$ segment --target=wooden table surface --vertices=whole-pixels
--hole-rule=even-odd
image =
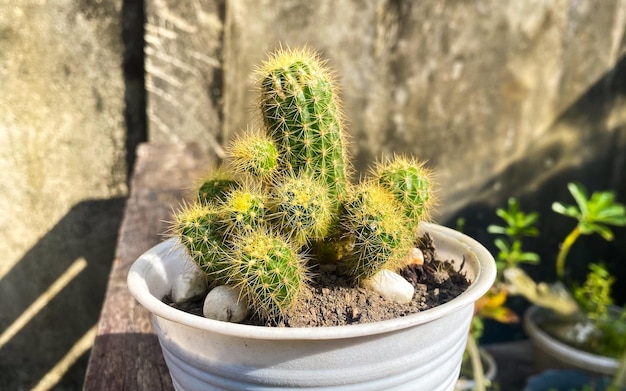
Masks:
[[[167,221],[171,219],[172,210],[177,208],[185,196],[189,196],[189,191],[197,177],[203,174],[214,161],[209,157],[202,154],[195,144],[141,144],[137,152],[137,160],[125,213],[119,234],[116,255],[109,278],[108,286],[86,374],[84,390],[152,390],[173,390],[172,382],[151,323],[149,313],[134,300],[127,289],[126,277],[131,265],[142,253],[163,240],[161,234],[167,230]]]
[[[153,330],[149,313],[132,298],[126,286],[126,277],[131,265],[142,253],[163,240],[162,234],[167,228],[167,221],[171,219],[172,210],[177,208],[184,198],[188,199],[195,180],[215,164],[215,158],[202,154],[196,144],[171,143],[167,144],[141,144],[138,150],[135,170],[131,183],[131,190],[119,235],[116,255],[109,278],[108,286],[86,374],[84,386],[85,391],[100,390],[144,390],[149,391],[174,390],[159,344]],[[498,363],[498,381],[502,391],[522,390],[526,376],[532,372],[530,345],[526,342],[513,342],[488,347]]]

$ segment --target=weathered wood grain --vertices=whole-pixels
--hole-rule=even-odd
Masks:
[[[131,297],[126,285],[126,277],[131,265],[138,256],[162,240],[161,234],[165,231],[172,212],[185,197],[189,197],[194,180],[213,163],[213,159],[194,144],[171,143],[167,144],[143,144],[139,146],[137,164],[131,185],[131,193],[127,203],[125,216],[120,231],[115,259],[109,279],[109,283],[85,380],[84,390],[169,390],[174,389],[157,340],[153,332],[149,313]]]

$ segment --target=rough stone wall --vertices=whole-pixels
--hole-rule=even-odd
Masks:
[[[227,3],[225,128],[229,133],[245,129],[252,101],[253,88],[246,74],[277,45],[292,46],[307,44],[319,50],[335,70],[341,87],[353,142],[352,150],[356,165],[362,171],[375,159],[395,153],[410,153],[427,160],[437,172],[444,217],[468,201],[467,193],[474,194],[499,173],[538,147],[546,147],[567,137],[564,147],[570,151],[569,158],[546,163],[551,171],[562,169],[562,165],[578,164],[584,156],[575,157],[573,152],[584,146],[576,136],[559,136],[552,126],[560,115],[606,73],[611,71],[624,51],[625,2],[621,1],[529,1],[423,2],[382,0],[374,2],[344,1],[289,1],[276,4],[270,1],[234,0]]]
[[[223,63],[222,59],[224,14],[225,10],[224,0],[202,0],[193,2],[156,0],[151,0],[146,2],[146,86],[149,97],[147,105],[149,135],[150,141],[194,141],[199,143],[205,151],[221,154],[223,141],[222,130]]]
[[[0,1],[0,246],[2,253],[0,264],[0,332],[3,336],[38,298],[45,298],[46,305],[26,320],[13,336],[0,347],[0,389],[31,389],[97,321],[123,205],[122,199],[127,193],[124,112],[124,85],[122,71],[121,0],[90,2],[66,0],[42,1]],[[76,277],[56,291],[53,284],[73,265],[78,265]],[[62,384],[69,389],[81,388],[82,375],[79,370]]]
[[[351,151],[355,165],[362,174],[374,160],[396,153],[411,153],[427,161],[437,172],[442,207],[438,217],[445,221],[479,194],[495,204],[502,200],[493,198],[503,184],[497,177],[532,154],[536,157],[524,174],[533,178],[517,177],[518,183],[508,182],[507,192],[530,191],[555,175],[596,155],[576,124],[568,132],[555,126],[561,115],[607,75],[613,73],[625,49],[626,1],[614,0],[597,3],[591,0],[517,1],[482,0],[473,2],[380,0],[376,1],[283,1],[257,0],[200,1],[177,7],[159,0],[148,0],[147,63],[151,139],[198,139],[205,150],[221,154],[223,145],[235,134],[255,123],[254,88],[251,76],[255,66],[280,45],[291,47],[307,45],[319,51],[337,74],[352,142]],[[622,177],[617,170],[605,187],[616,187]],[[604,106],[620,105],[612,98],[602,100]],[[590,132],[602,132],[595,125]]]

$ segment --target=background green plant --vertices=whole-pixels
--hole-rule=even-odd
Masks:
[[[597,331],[591,335],[590,339],[586,345],[593,351],[606,356],[618,358],[622,352],[626,351],[626,307],[619,309],[615,307],[611,296],[612,286],[615,281],[603,264],[591,263],[589,267],[589,272],[584,284],[574,289],[574,297]]]
[[[499,280],[502,281],[502,271],[507,268],[517,267],[521,263],[536,264],[540,261],[539,255],[532,252],[527,252],[522,250],[522,239],[525,237],[536,237],[540,234],[536,225],[539,217],[539,213],[533,212],[528,214],[520,210],[518,201],[514,198],[509,198],[508,203],[508,209],[500,208],[496,210],[496,215],[500,217],[506,225],[502,226],[496,225],[490,225],[486,230],[490,233],[504,236],[504,238],[496,238],[494,242],[499,251],[496,260]]]
[[[601,263],[591,263],[586,281],[582,285],[572,289],[575,304],[593,323],[595,330],[588,346],[596,353],[617,358],[626,348],[626,323],[624,322],[626,310],[621,310],[621,314],[611,310],[612,304],[611,289],[614,279]],[[553,211],[575,219],[577,224],[561,244],[556,260],[556,270],[559,286],[564,286],[563,281],[567,256],[579,236],[597,233],[605,240],[611,240],[615,237],[609,226],[626,226],[626,214],[624,206],[616,202],[614,193],[609,191],[594,192],[589,198],[585,188],[579,183],[569,183],[567,187],[575,200],[577,205],[567,205],[557,202],[552,203]],[[539,237],[539,232],[535,226],[538,219],[538,213],[525,213],[520,210],[518,202],[513,198],[509,200],[508,210],[498,209],[496,214],[506,222],[506,226],[488,226],[488,232],[504,235],[508,240],[498,240],[495,245],[499,248],[498,263],[503,270],[517,268],[519,263],[538,263],[540,258],[536,254],[523,251],[522,237]],[[542,297],[538,296],[554,294],[552,289],[544,284],[540,290],[534,285],[520,289],[520,279],[516,282],[508,281],[513,287],[534,303],[543,306],[548,302],[552,303],[562,299],[559,295]]]
[[[576,205],[569,205],[556,202],[552,204],[553,211],[566,216],[574,218],[578,223],[574,228],[567,236],[561,245],[556,262],[556,273],[558,279],[563,280],[564,276],[566,259],[572,246],[581,235],[590,235],[594,233],[598,234],[607,241],[613,240],[614,235],[609,226],[622,226],[626,225],[626,213],[623,205],[615,202],[615,193],[608,191],[595,192],[588,198],[586,189],[580,183],[569,183],[567,186],[571,194],[576,201]]]

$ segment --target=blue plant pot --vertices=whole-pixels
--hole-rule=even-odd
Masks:
[[[547,370],[537,375],[530,377],[523,391],[576,391],[583,390],[584,386],[592,385],[591,391],[605,391],[611,383],[609,377],[594,377],[585,372],[570,370]]]

